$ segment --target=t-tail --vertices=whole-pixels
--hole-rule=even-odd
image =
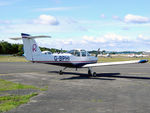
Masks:
[[[34,56],[35,57],[38,55],[42,54],[40,49],[33,37],[32,38],[29,34],[21,33],[22,38],[23,42],[24,50],[24,54],[27,60],[32,61],[34,60]]]
[[[18,40],[22,39],[23,41],[24,52],[24,56],[25,56],[27,60],[32,61],[34,61],[34,57],[35,58],[41,55],[42,53],[40,49],[35,40],[35,38],[50,38],[52,37],[43,35],[37,36],[32,36],[28,34],[24,33],[21,33],[21,37],[14,38],[10,38],[14,40]]]

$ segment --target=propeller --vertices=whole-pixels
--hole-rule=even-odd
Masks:
[[[100,51],[100,47],[97,51],[96,55],[94,56],[97,57]]]

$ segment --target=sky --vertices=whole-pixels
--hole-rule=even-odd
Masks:
[[[36,39],[39,45],[43,47],[56,48],[60,49],[61,48],[68,50],[76,48],[80,48],[88,50],[97,50],[99,47],[101,50],[112,51],[150,51],[150,6],[149,8],[150,0],[123,0],[125,1],[117,0],[0,0],[0,41],[3,40],[13,43],[23,43],[20,41],[13,41],[8,38],[16,37],[20,36],[20,33],[28,33],[34,36],[37,35],[48,35],[53,38],[47,39]]]

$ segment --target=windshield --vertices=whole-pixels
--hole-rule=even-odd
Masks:
[[[83,57],[90,56],[90,55],[87,51],[83,50],[71,50],[66,53],[68,53],[72,54],[72,55],[80,57],[80,56]]]
[[[75,56],[80,56],[80,51],[78,50],[71,50],[66,53],[69,53]]]

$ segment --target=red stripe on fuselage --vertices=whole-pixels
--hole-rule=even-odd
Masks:
[[[44,63],[96,63],[98,61],[95,60],[93,61],[33,61],[31,62]]]

